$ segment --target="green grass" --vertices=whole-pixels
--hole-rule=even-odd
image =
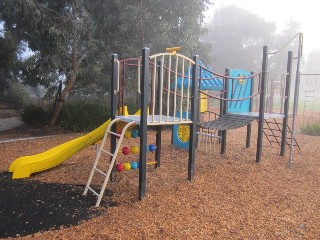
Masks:
[[[320,136],[320,123],[313,123],[311,124],[307,124],[301,127],[300,129],[301,133],[308,135],[316,136]]]

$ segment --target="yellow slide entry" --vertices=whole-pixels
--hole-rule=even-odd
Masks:
[[[25,178],[30,176],[31,174],[49,169],[58,165],[69,158],[73,155],[85,148],[95,143],[101,139],[104,135],[107,127],[111,120],[111,118],[99,127],[91,132],[83,136],[62,144],[42,153],[30,156],[21,157],[17,159],[10,165],[9,172],[13,172],[12,179],[20,178]],[[123,115],[128,115],[127,108],[125,105]],[[139,115],[141,110],[139,110],[134,115]],[[121,127],[122,126],[116,126]]]

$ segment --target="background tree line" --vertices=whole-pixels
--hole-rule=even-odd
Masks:
[[[220,8],[209,23],[205,23],[205,13],[210,4],[209,0],[175,0],[171,1],[153,0],[136,1],[122,0],[58,0],[54,1],[46,0],[0,0],[0,20],[3,25],[0,36],[0,59],[1,63],[0,72],[0,97],[10,97],[10,87],[14,83],[31,87],[37,90],[39,98],[49,98],[53,96],[60,80],[65,84],[59,101],[56,105],[50,120],[50,126],[55,124],[66,100],[68,95],[79,93],[83,96],[95,95],[102,96],[108,93],[110,82],[110,54],[117,53],[122,58],[140,56],[142,46],[150,47],[153,53],[164,51],[165,47],[178,46],[183,46],[181,53],[190,56],[194,54],[199,54],[204,62],[218,72],[222,72],[226,67],[260,71],[263,45],[280,46],[297,32],[300,24],[291,21],[283,31],[277,32],[276,25],[265,20],[243,9],[235,7]],[[286,54],[281,58],[272,60],[271,67],[281,73],[286,66]],[[30,56],[26,55],[26,49],[31,52]]]

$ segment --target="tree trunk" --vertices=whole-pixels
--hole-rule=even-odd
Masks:
[[[67,95],[72,89],[76,81],[79,63],[77,61],[78,52],[77,44],[77,40],[75,39],[73,43],[73,49],[71,55],[71,72],[67,80],[67,83],[65,87],[61,93],[60,98],[56,104],[55,105],[51,119],[49,124],[49,128],[55,125],[63,107],[65,99]]]
[[[55,125],[60,114],[64,105],[64,103],[66,96],[71,90],[76,80],[76,77],[72,76],[67,82],[67,84],[63,91],[62,92],[60,98],[55,105],[52,116],[51,117],[50,124],[49,122],[49,127],[51,127]]]
[[[49,128],[55,125],[63,107],[65,99],[67,95],[72,89],[76,81],[78,70],[79,65],[81,61],[81,57],[79,60],[78,57],[78,40],[77,27],[75,24],[75,32],[72,44],[72,50],[70,58],[71,64],[70,74],[68,74],[67,79],[66,85],[64,89],[61,93],[60,98],[56,104],[55,105],[51,119],[49,124]],[[77,19],[77,6],[76,1],[73,1],[72,13],[74,21],[78,20]]]

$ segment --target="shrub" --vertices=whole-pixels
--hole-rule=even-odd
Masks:
[[[25,108],[21,116],[23,121],[27,124],[29,125],[36,126],[43,126],[47,124],[48,124],[50,117],[50,113],[42,108],[38,106],[30,106],[26,108]]]
[[[65,103],[62,112],[59,118],[59,120],[63,127],[67,129],[75,132],[84,131],[90,131],[98,127],[107,120],[110,116],[110,108],[106,104],[96,103],[91,103],[80,101],[81,102]]]

